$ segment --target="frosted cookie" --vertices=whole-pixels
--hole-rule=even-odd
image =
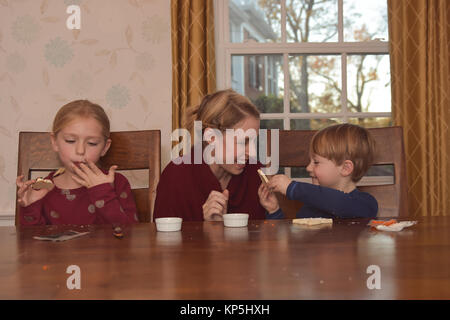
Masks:
[[[35,183],[31,185],[34,190],[48,189],[50,189],[53,187],[53,183],[51,180],[42,178],[37,178]]]
[[[295,224],[308,225],[328,224],[332,224],[333,222],[333,220],[332,219],[324,218],[298,218],[291,221]]]
[[[267,184],[269,180],[268,179],[266,175],[265,175],[261,169],[258,169],[257,171],[260,177],[262,182],[266,184]]]

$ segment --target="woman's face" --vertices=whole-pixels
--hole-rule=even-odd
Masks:
[[[224,133],[223,138],[223,164],[219,164],[219,166],[229,173],[234,175],[238,175],[242,173],[250,158],[257,158],[256,146],[260,125],[260,120],[251,116],[248,116],[233,127],[234,130],[228,134],[228,140],[227,137],[227,133]]]

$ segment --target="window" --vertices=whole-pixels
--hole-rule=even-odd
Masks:
[[[218,88],[231,88],[251,99],[261,112],[261,128],[275,128],[287,130],[304,129],[318,129],[337,123],[353,123],[368,127],[382,127],[391,125],[390,70],[387,15],[387,0],[217,0],[215,4],[216,18],[216,44]],[[293,176],[303,177],[302,170],[292,170]],[[374,175],[384,170],[374,170]]]

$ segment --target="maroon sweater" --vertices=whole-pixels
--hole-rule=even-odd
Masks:
[[[223,192],[219,182],[211,170],[208,164],[193,164],[193,155],[192,157],[192,164],[186,164],[182,163],[178,165],[171,162],[167,165],[161,175],[157,190],[155,205],[154,218],[165,217],[182,217],[184,221],[203,221],[203,211],[202,207],[212,190]],[[265,209],[261,206],[257,192],[261,182],[257,172],[262,164],[247,164],[241,174],[232,176],[227,187],[229,192],[228,209],[228,213],[249,213],[249,219],[265,219]]]
[[[122,174],[115,173],[114,187],[109,182],[89,188],[83,187],[67,190],[61,189],[55,186],[45,197],[25,207],[20,207],[20,225],[70,224],[77,225],[100,224],[125,224],[137,222],[136,207],[129,182]],[[54,171],[46,178],[53,181],[53,177]]]

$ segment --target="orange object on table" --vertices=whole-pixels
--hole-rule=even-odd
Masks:
[[[369,225],[373,227],[377,225],[383,225],[388,226],[397,223],[397,221],[396,219],[392,219],[390,220],[371,220],[369,223]]]

